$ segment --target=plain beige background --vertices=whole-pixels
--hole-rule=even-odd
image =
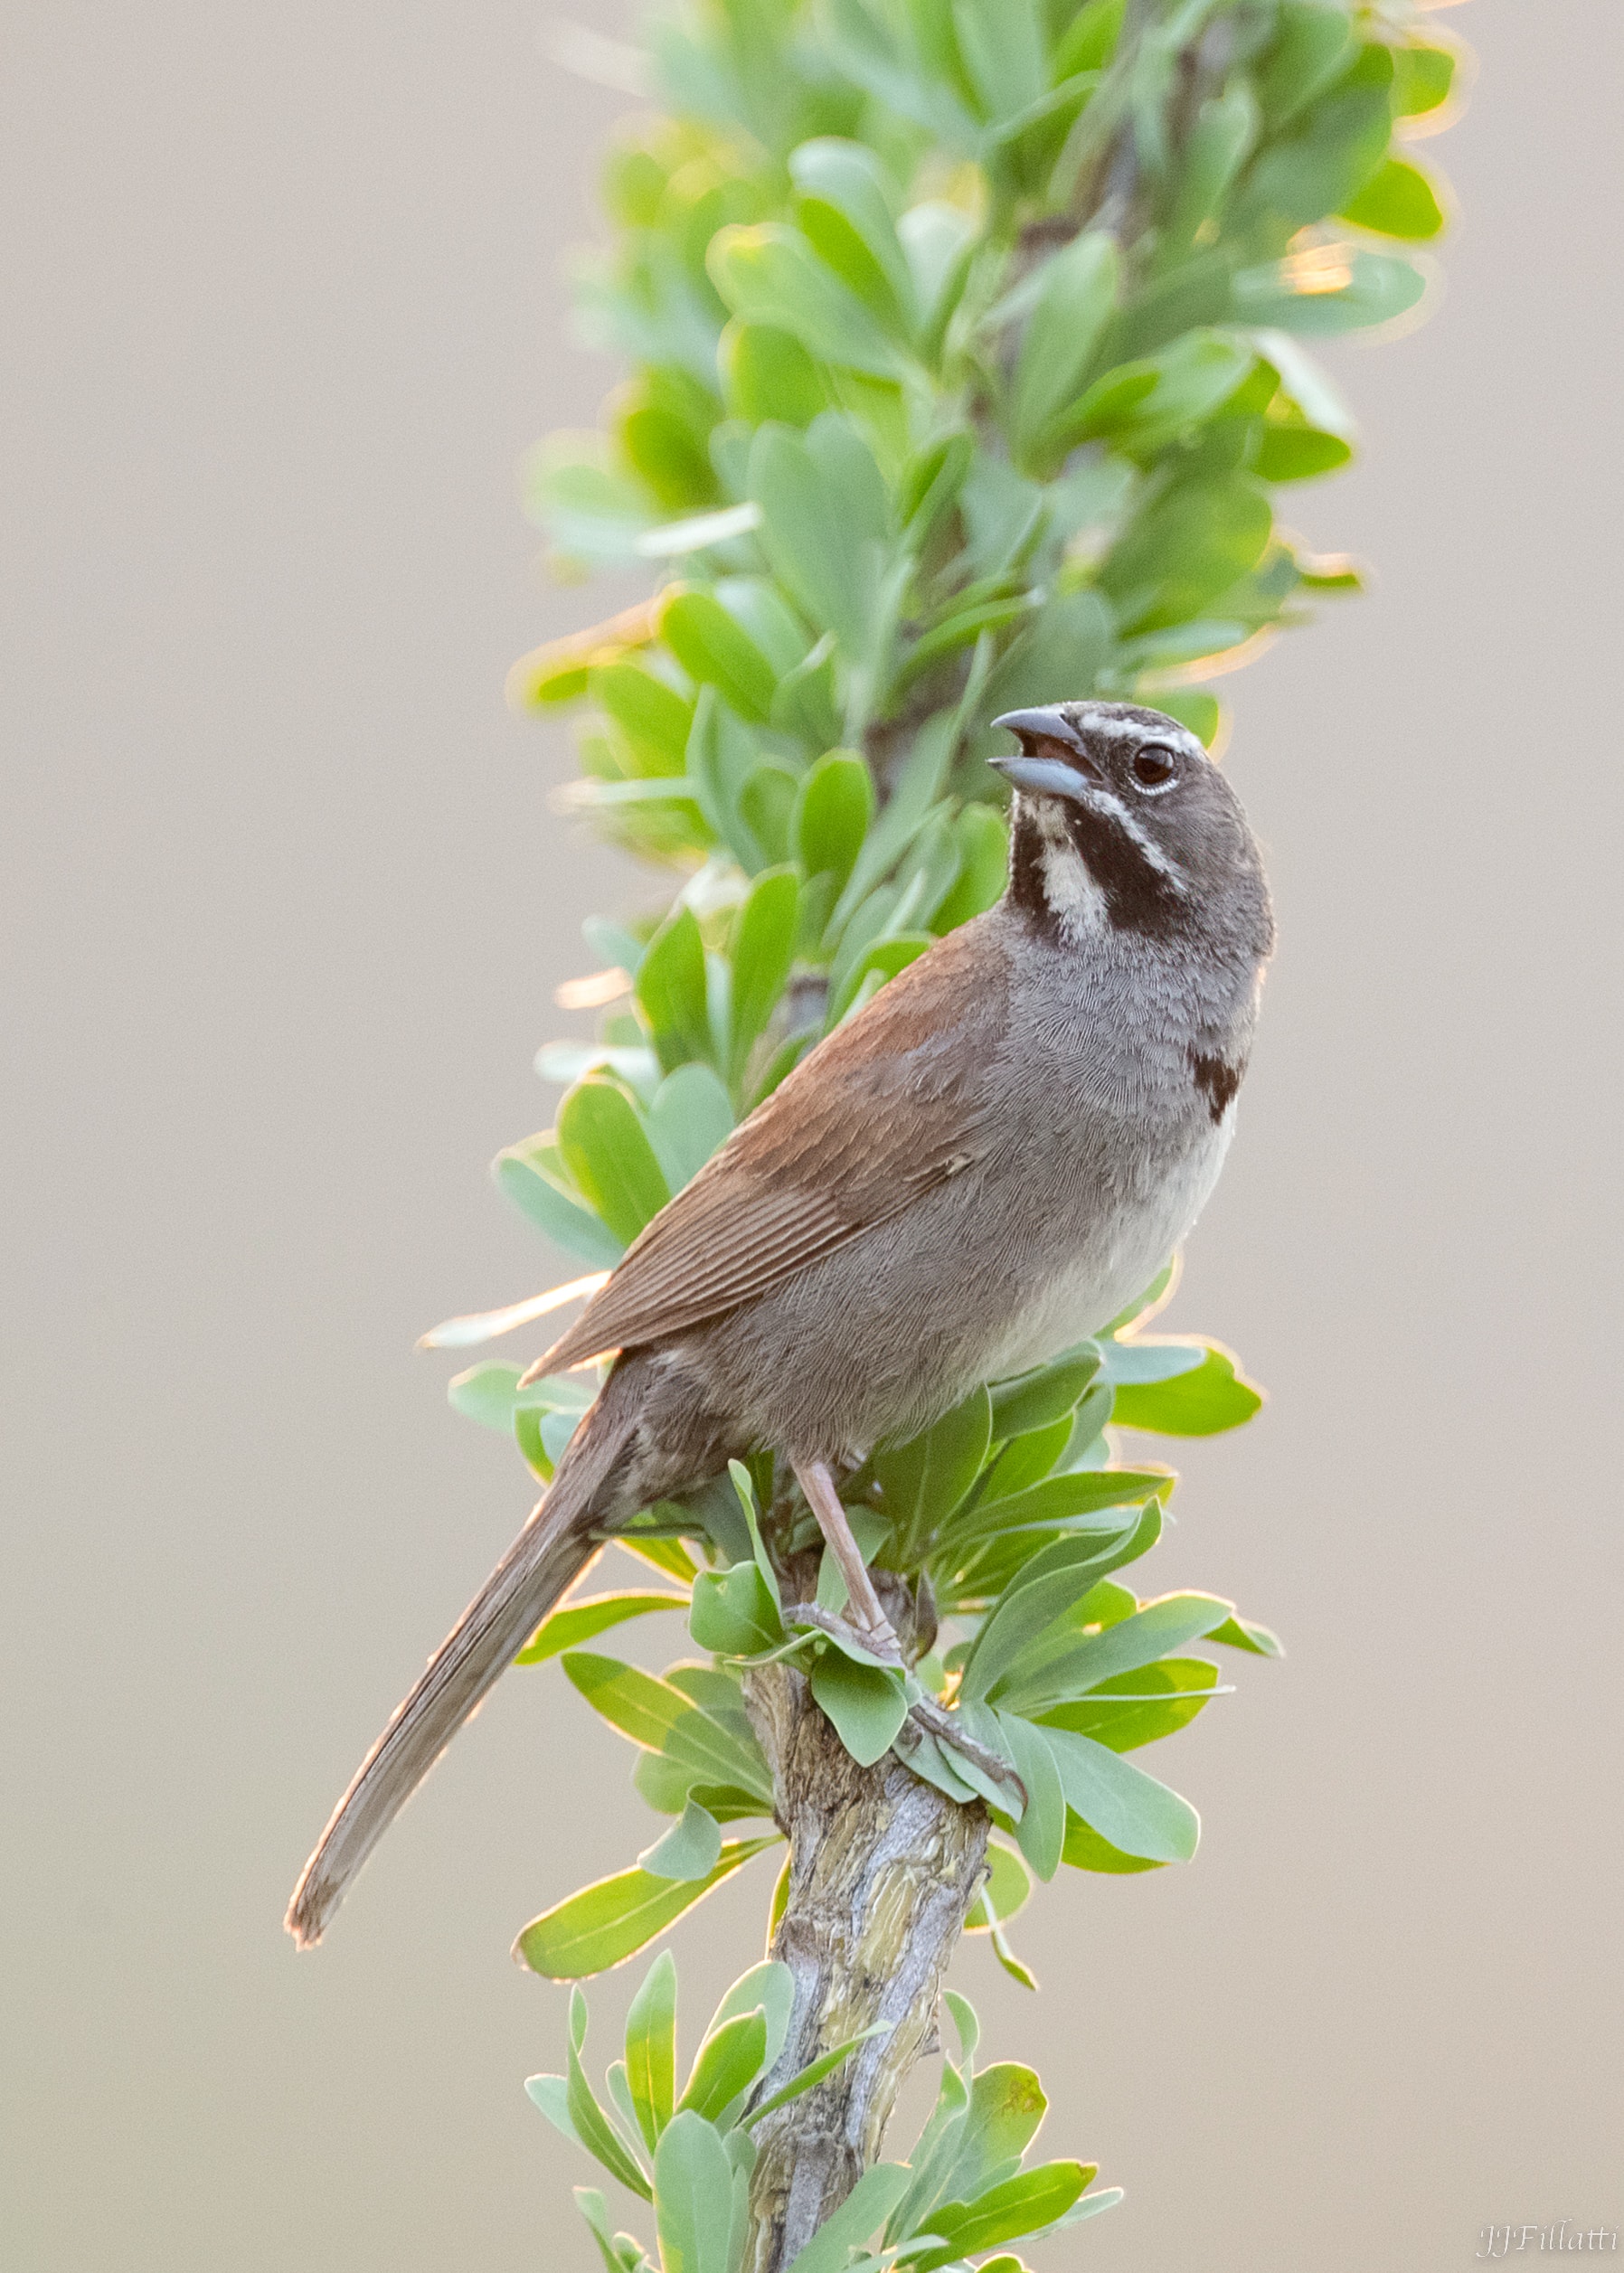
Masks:
[[[508,1962],[515,1929],[569,1885],[624,1863],[648,1837],[628,1758],[549,1671],[511,1677],[399,1825],[325,1948],[297,1960],[279,1924],[296,1869],[366,1741],[526,1510],[524,1478],[499,1441],[448,1413],[415,1334],[448,1311],[514,1297],[564,1274],[494,1193],[484,1165],[545,1122],[534,1045],[566,1023],[550,990],[586,967],[577,927],[647,888],[549,816],[560,735],[505,715],[508,660],[538,638],[589,620],[601,596],[550,589],[515,505],[523,447],[552,424],[586,421],[612,374],[566,342],[566,249],[592,236],[594,170],[624,108],[545,64],[531,0],[392,8],[28,0],[10,15],[5,62],[5,2203],[0,2262],[16,2273],[586,2268],[566,2189],[590,2174],[528,2108],[524,2074],[558,2062],[565,1998]],[[1033,1906],[1017,1939],[1046,1983],[1038,2002],[969,1948],[957,1974],[999,2051],[1031,2053],[1052,2089],[1050,2151],[1086,2150],[1130,2191],[1125,2208],[1042,2260],[1104,2273],[1353,2273],[1470,2263],[1487,2221],[1620,2222],[1618,245],[1621,18],[1610,0],[1484,5],[1450,17],[1483,71],[1465,122],[1440,146],[1465,217],[1447,248],[1447,291],[1416,335],[1336,357],[1364,421],[1366,455],[1352,476],[1298,494],[1288,509],[1314,541],[1375,561],[1374,597],[1332,609],[1232,684],[1232,767],[1268,841],[1283,941],[1240,1136],[1175,1321],[1213,1329],[1241,1348],[1273,1399],[1258,1426],[1190,1457],[1159,1584],[1208,1584],[1284,1631],[1291,1655],[1240,1684],[1160,1764],[1204,1808],[1203,1854],[1190,1871],[1112,1882],[1067,1875]],[[722,1941],[752,1949],[766,1877],[722,1895],[677,1934],[692,2007],[724,1983]],[[625,1976],[599,1985],[597,2051],[626,2000]]]

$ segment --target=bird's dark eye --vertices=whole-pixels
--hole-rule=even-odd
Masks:
[[[1165,788],[1172,783],[1176,771],[1176,762],[1171,750],[1160,744],[1149,744],[1138,749],[1131,762],[1131,771],[1139,788],[1153,791]]]

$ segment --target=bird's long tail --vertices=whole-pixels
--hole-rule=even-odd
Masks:
[[[632,1367],[619,1366],[576,1431],[549,1490],[363,1761],[299,1878],[284,1922],[301,1948],[316,1943],[351,1882],[401,1808],[542,1619],[600,1550],[590,1531],[603,1517],[613,1470],[635,1424],[637,1401]]]

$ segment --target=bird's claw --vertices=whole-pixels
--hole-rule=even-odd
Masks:
[[[881,1630],[859,1627],[815,1603],[786,1605],[782,1614],[786,1626],[809,1626],[844,1644],[849,1644],[869,1656],[902,1670],[905,1663],[897,1636],[887,1620]]]
[[[928,1699],[919,1700],[911,1706],[910,1717],[922,1728],[977,1768],[984,1776],[1018,1793],[1023,1811],[1030,1797],[1022,1778],[1007,1760],[970,1736],[956,1715]]]

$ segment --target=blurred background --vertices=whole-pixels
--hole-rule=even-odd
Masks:
[[[530,1504],[512,1450],[448,1410],[444,1361],[412,1356],[416,1335],[448,1312],[514,1299],[581,1267],[551,1254],[486,1181],[501,1145],[545,1124],[537,1046],[558,981],[591,966],[580,920],[658,891],[550,814],[571,765],[556,731],[510,718],[507,663],[622,596],[550,587],[517,506],[515,468],[543,430],[589,422],[615,373],[570,343],[567,249],[597,236],[596,169],[625,99],[546,60],[533,0],[455,7],[59,1],[14,10],[5,31],[5,2265],[19,2273],[585,2268],[567,2189],[592,2175],[527,2106],[524,2075],[560,2062],[566,1997],[509,1964],[516,1929],[587,1876],[624,1865],[648,1837],[628,1755],[551,1667],[507,1679],[387,1842],[335,1931],[299,1959],[279,1926],[299,1863],[362,1751]],[[1087,2152],[1123,2208],[1042,2261],[1225,2273],[1465,2265],[1488,2222],[1621,2223],[1619,504],[1616,281],[1624,18],[1608,0],[1478,6],[1448,17],[1482,71],[1469,109],[1441,145],[1462,217],[1446,244],[1447,287],[1414,336],[1335,351],[1365,430],[1354,474],[1298,493],[1315,544],[1363,554],[1374,594],[1328,607],[1227,689],[1236,717],[1228,763],[1270,850],[1282,946],[1226,1181],[1192,1246],[1173,1325],[1210,1329],[1272,1392],[1255,1427],[1192,1448],[1157,1586],[1207,1586],[1283,1632],[1282,1665],[1241,1661],[1238,1693],[1180,1742],[1176,1778],[1204,1811],[1194,1868],[1144,1878],[1064,1877],[1021,1920],[1015,1938],[1045,1984],[1032,2000],[968,1946],[954,1979],[981,2004],[991,2054],[1030,2056],[1043,2072],[1050,2153]],[[747,1873],[678,1930],[691,2041],[713,1995],[754,1955],[770,1875]],[[599,2056],[637,1967],[598,1985]],[[574,0],[589,27],[628,19],[607,0]]]

